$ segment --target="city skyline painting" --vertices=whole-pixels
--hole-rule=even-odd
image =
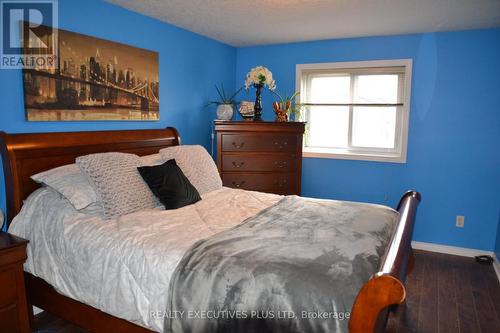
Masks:
[[[56,68],[35,68],[23,70],[26,119],[30,121],[83,121],[106,120],[127,120],[152,121],[159,120],[159,89],[158,52],[151,51],[97,38],[63,30],[58,30],[58,55]]]

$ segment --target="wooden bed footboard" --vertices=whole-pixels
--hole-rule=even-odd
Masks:
[[[411,269],[413,264],[413,255],[411,247],[411,240],[417,207],[421,199],[420,193],[413,191],[408,191],[401,199],[397,208],[400,215],[396,228],[393,234],[387,251],[382,259],[380,270],[368,281],[364,285],[358,294],[352,309],[349,324],[349,333],[357,333],[378,332],[381,328],[385,328],[388,314],[387,308],[391,305],[401,304],[405,300],[406,292],[404,285],[406,276]]]

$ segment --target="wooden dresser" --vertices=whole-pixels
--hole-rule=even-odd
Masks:
[[[279,194],[300,194],[301,188],[302,144],[305,123],[299,122],[273,122],[233,121],[215,121],[215,129],[217,136],[217,164],[224,186]]]
[[[7,333],[21,332],[26,333],[30,332],[29,323],[28,311],[25,293],[25,289],[23,268],[23,264],[26,258],[26,249],[27,241],[4,232],[0,232],[0,331]]]

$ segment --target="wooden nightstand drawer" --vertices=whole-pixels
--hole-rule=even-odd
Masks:
[[[10,304],[15,302],[17,298],[16,277],[15,270],[11,269],[0,271],[0,309]]]
[[[0,231],[0,332],[18,332],[27,333],[30,331],[29,327],[28,310],[25,292],[23,265],[26,258],[26,249],[27,241],[18,237]]]
[[[279,194],[291,194],[296,192],[297,183],[296,182],[295,174],[291,173],[269,173],[265,174],[253,173],[225,173],[222,175],[223,185],[232,188],[244,189]]]
[[[13,333],[24,332],[24,328],[20,321],[18,304],[15,303],[5,307],[0,308],[0,329],[2,333]]]
[[[225,154],[222,159],[222,172],[229,171],[231,172],[236,171],[262,171],[291,172],[296,170],[296,154],[287,154],[285,155],[279,154],[264,156],[262,154],[258,155],[240,154]]]
[[[284,151],[294,152],[297,148],[297,136],[292,134],[286,134],[273,133],[269,134],[252,135],[242,134],[222,134],[222,151],[244,151],[246,152],[251,151],[269,151],[273,152]]]

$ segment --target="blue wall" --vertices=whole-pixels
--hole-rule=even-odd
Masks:
[[[303,195],[315,197],[383,203],[395,205],[403,192],[408,189],[418,189],[423,195],[413,240],[488,250],[493,250],[498,219],[500,196],[500,84],[500,29],[334,40],[243,48],[237,49],[236,85],[242,83],[248,70],[257,65],[265,65],[274,73],[279,92],[295,90],[295,64],[304,63],[412,58],[414,62],[412,88],[408,154],[407,163],[402,164],[310,158],[303,159]],[[271,95],[267,91],[264,95],[264,118],[272,121]],[[465,227],[461,229],[455,227],[455,215],[465,215]]]
[[[193,33],[121,8],[102,1],[92,0],[81,1],[59,0],[59,28],[64,29],[159,52],[160,110],[160,121],[154,122],[26,122],[24,113],[22,81],[21,71],[17,70],[0,70],[0,130],[12,133],[22,132],[76,131],[89,130],[163,128],[167,126],[175,126],[181,134],[184,143],[198,143],[209,147],[210,137],[210,120],[214,118],[215,110],[207,111],[204,107],[207,101],[213,99],[215,94],[214,84],[223,82],[226,87],[233,88],[236,56],[236,49]],[[5,210],[5,197],[3,171],[0,171],[0,207]]]

